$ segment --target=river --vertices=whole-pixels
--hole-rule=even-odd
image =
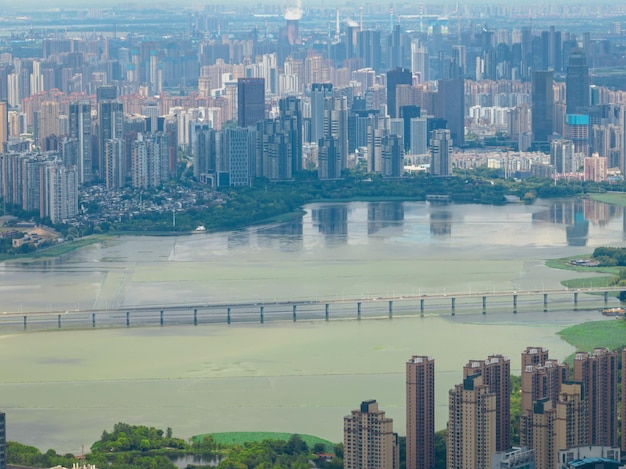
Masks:
[[[118,421],[174,428],[175,435],[183,437],[210,431],[280,431],[309,433],[340,442],[343,418],[364,399],[375,398],[394,421],[395,430],[404,435],[404,363],[414,353],[434,356],[437,370],[436,427],[443,428],[447,419],[447,390],[461,379],[461,367],[469,359],[500,353],[511,357],[513,372],[519,372],[519,353],[528,345],[547,346],[554,357],[563,358],[574,350],[555,335],[563,326],[600,318],[597,309],[549,311],[527,308],[517,316],[508,311],[458,311],[456,316],[437,312],[383,320],[214,325],[116,329],[75,330],[29,333],[4,331],[0,338],[0,397],[8,422],[8,438],[47,449],[78,452]],[[525,206],[432,205],[416,202],[310,204],[301,220],[235,232],[160,238],[120,236],[49,261],[0,263],[0,310],[6,312],[118,307],[177,302],[259,301],[388,296],[429,293],[559,288],[561,280],[582,274],[546,268],[544,259],[588,253],[597,245],[624,245],[624,215],[622,209],[596,202],[566,200]]]

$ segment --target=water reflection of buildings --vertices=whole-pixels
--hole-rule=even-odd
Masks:
[[[618,210],[617,206],[600,202],[590,199],[583,200],[584,214],[585,218],[593,224],[602,227],[606,225],[609,221],[617,215]]]
[[[569,246],[586,246],[589,229],[589,222],[585,216],[585,207],[583,201],[575,201],[567,200],[553,203],[550,207],[545,210],[533,214],[532,217],[533,222],[547,222],[565,226],[566,236],[567,242]]]
[[[303,225],[301,217],[299,220],[285,223],[261,229],[258,232],[258,245],[261,247],[272,248],[277,246],[280,251],[293,252],[297,251],[302,248],[303,240]]]
[[[321,234],[325,235],[326,242],[329,244],[346,244],[348,232],[348,210],[347,206],[329,206],[312,209],[311,214],[313,225]]]
[[[392,226],[399,226],[404,219],[404,206],[402,202],[372,202],[368,204],[368,235],[374,234],[380,230]]]
[[[452,215],[450,211],[446,210],[436,210],[436,209],[430,212],[430,232],[432,236],[439,237],[447,237],[451,236],[452,226]]]

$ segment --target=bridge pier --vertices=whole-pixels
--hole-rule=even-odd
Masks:
[[[130,325],[130,313],[128,310],[126,313],[126,327],[129,327]]]
[[[329,303],[325,304],[325,320],[328,321],[329,319],[329,304],[327,304]]]
[[[160,310],[160,326],[163,326],[164,324],[164,311],[162,310]]]
[[[24,330],[28,329],[27,328],[27,317],[28,316],[24,315],[23,320]]]
[[[96,314],[94,313],[92,313],[92,327],[95,328],[96,326]]]
[[[455,312],[455,306],[456,300],[453,296],[453,298],[451,298],[451,309],[453,315]]]
[[[361,318],[361,302],[357,302],[357,319],[360,320]]]
[[[260,323],[263,324],[264,322],[264,308],[262,305],[260,308]]]
[[[487,296],[483,296],[482,299],[482,306],[483,310],[485,310],[487,305]]]
[[[424,313],[424,299],[420,299],[420,313],[422,317]]]
[[[604,303],[607,303],[608,301],[608,293],[606,290],[603,295],[604,297]]]
[[[61,314],[58,314],[58,327],[60,330],[61,326]]]
[[[514,294],[513,297],[513,313],[517,313],[517,298],[518,298],[517,294]]]
[[[293,322],[296,322],[297,318],[296,314],[297,306],[295,305],[293,305],[293,310],[292,314],[293,318]]]
[[[197,309],[194,309],[194,319],[193,317],[194,326],[197,326],[198,322],[197,315]]]
[[[578,302],[578,292],[574,292],[574,304],[577,304]]]
[[[230,325],[231,323],[231,309],[229,306],[227,309],[227,324]]]
[[[548,294],[544,292],[543,297],[544,312],[547,312],[548,302]]]
[[[389,316],[390,320],[393,316],[393,302],[391,299],[388,303],[388,308]]]

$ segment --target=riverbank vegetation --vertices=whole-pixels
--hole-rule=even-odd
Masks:
[[[598,347],[605,347],[613,350],[620,349],[626,345],[626,321],[613,319],[600,321],[588,322],[568,327],[558,333],[561,338],[573,346],[579,351],[585,351],[589,352]]]
[[[100,439],[91,446],[91,451],[79,457],[71,454],[58,454],[51,449],[43,453],[34,447],[14,442],[7,442],[7,464],[34,467],[51,467],[59,465],[70,468],[75,464],[92,464],[101,469],[176,469],[175,459],[192,455],[202,462],[196,467],[216,467],[220,469],[232,469],[246,467],[275,467],[299,469],[307,469],[311,467],[310,461],[315,460],[317,466],[327,469],[339,469],[343,467],[343,446],[309,435],[301,436],[287,433],[251,432],[222,433],[199,435],[187,441],[174,437],[172,429],[161,430],[154,427],[140,426],[118,423],[111,432],[104,431]]]

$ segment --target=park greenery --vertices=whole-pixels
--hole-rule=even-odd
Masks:
[[[58,454],[51,449],[43,453],[34,447],[12,442],[7,442],[7,464],[34,467],[52,467],[57,465],[71,468],[74,463],[85,464],[92,464],[99,468],[116,469],[177,469],[172,460],[186,456],[200,457],[200,467],[216,467],[220,469],[264,468],[307,469],[311,467],[310,461],[316,461],[317,467],[328,469],[339,469],[343,467],[343,444],[334,445],[328,441],[309,436],[301,436],[292,434],[252,433],[242,433],[236,436],[230,435],[235,443],[222,443],[229,440],[228,434],[202,435],[193,438],[188,441],[174,437],[172,429],[168,427],[165,431],[152,427],[131,425],[124,423],[116,423],[111,432],[104,431],[100,439],[92,444],[90,452],[79,457],[72,454]],[[320,460],[319,454],[331,455],[329,460]],[[306,441],[313,442],[311,447]]]

